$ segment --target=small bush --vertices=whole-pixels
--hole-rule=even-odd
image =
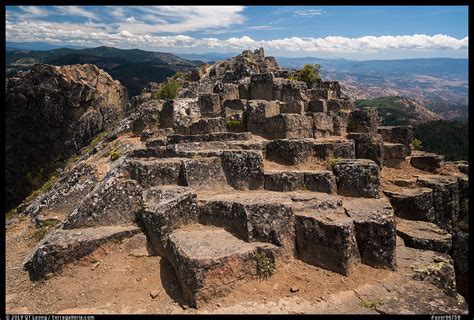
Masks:
[[[255,256],[256,262],[257,276],[260,278],[266,279],[273,274],[275,267],[275,265],[273,261],[262,251],[258,252],[257,252]]]
[[[416,138],[413,138],[412,143],[414,149],[417,150],[422,150],[422,141]]]
[[[47,228],[43,227],[44,228],[41,228],[34,233],[32,237],[37,241],[39,241],[43,239],[46,235],[48,233]]]
[[[16,207],[12,209],[7,212],[5,216],[6,216],[6,220],[11,220],[16,214],[17,216],[17,207]]]
[[[118,159],[121,155],[121,153],[117,150],[114,149],[113,151],[112,149],[109,155],[111,160],[114,161]]]
[[[174,76],[167,80],[159,89],[156,94],[156,97],[159,99],[167,100],[171,99],[175,99],[178,95],[179,91],[181,87],[180,83],[176,80],[179,78],[184,78],[184,73],[180,72],[177,72]]]
[[[334,165],[338,163],[341,158],[337,157],[336,158],[332,152],[331,152],[326,159],[326,164],[328,169],[331,170],[333,169]]]
[[[228,120],[227,123],[227,129],[231,131],[235,130],[236,131],[246,131],[246,125],[244,121],[240,120]]]
[[[321,79],[320,72],[320,68],[322,67],[318,64],[306,64],[300,72],[300,77],[301,81],[303,81],[310,87],[313,82]]]
[[[363,299],[361,301],[361,306],[365,308],[372,309],[374,309],[379,305],[383,303],[383,299],[382,298],[378,298],[378,299],[371,300],[367,300]]]

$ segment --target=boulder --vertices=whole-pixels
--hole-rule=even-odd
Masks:
[[[336,162],[333,167],[333,172],[336,177],[338,194],[353,197],[359,197],[378,198],[380,189],[380,169],[374,161],[363,159],[341,159]]]

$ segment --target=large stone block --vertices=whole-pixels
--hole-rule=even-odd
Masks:
[[[330,194],[336,193],[337,187],[336,182],[336,178],[332,172],[327,170],[321,171],[304,171],[304,184],[305,188],[311,191],[318,192],[322,192]]]
[[[411,126],[378,126],[378,133],[382,135],[384,141],[391,143],[400,143],[404,145],[409,152],[412,141],[413,137],[413,131]]]
[[[320,88],[314,88],[308,90],[308,95],[311,99],[312,100],[317,100],[322,99],[326,100],[329,98],[328,93],[328,89]]]
[[[282,139],[289,138],[287,139],[298,138],[313,138],[313,123],[311,117],[303,115],[291,114],[281,114],[279,115],[265,119],[264,126],[265,136],[271,139]]]
[[[250,83],[249,87],[250,99],[255,100],[273,100],[273,73],[264,73],[262,74],[258,74],[251,76]]]
[[[406,158],[412,151],[403,144],[399,143],[393,143],[383,142],[383,154],[384,166],[396,168],[400,168],[402,163],[404,162]]]
[[[347,139],[355,140],[355,154],[356,158],[369,159],[375,161],[381,169],[383,162],[383,143],[382,136],[377,134],[365,133],[351,133],[347,135]]]
[[[348,110],[341,110],[337,112],[330,112],[331,115],[333,119],[334,135],[345,136],[347,133],[348,122],[350,111]]]
[[[303,189],[304,183],[304,173],[295,171],[284,171],[280,172],[271,172],[265,173],[265,182],[264,186],[266,190],[281,191],[293,191],[299,189]]]
[[[327,101],[323,99],[317,99],[315,100],[310,100],[308,104],[309,111],[312,112],[322,112],[326,113],[328,110],[327,105]]]
[[[223,169],[229,184],[236,189],[241,190],[250,189],[250,190],[262,188],[264,183],[263,159],[260,153],[255,151],[223,151],[221,154]]]
[[[305,93],[307,89],[306,83],[301,81],[293,81],[287,80],[281,85],[280,94],[281,95],[279,100],[286,102],[298,101],[305,100]]]
[[[126,161],[125,168],[131,179],[138,181],[140,185],[146,188],[153,186],[164,185],[176,185],[180,184],[181,166],[181,161],[178,159],[146,159],[148,160],[140,159],[132,159]]]
[[[304,114],[305,110],[305,102],[303,101],[294,101],[290,102],[281,102],[280,105],[280,111],[281,113],[300,114]]]
[[[105,180],[100,184],[89,194],[81,200],[69,216],[65,220],[62,225],[62,228],[67,229],[111,225],[117,225],[131,223],[136,220],[136,214],[140,212],[143,204],[142,197],[142,189],[137,181],[133,180],[124,180],[113,177]]]
[[[359,197],[378,198],[380,190],[380,169],[374,161],[363,159],[343,159],[337,161],[333,167],[333,171],[336,177],[338,194],[353,197]]]
[[[266,119],[280,114],[280,107],[279,103],[275,101],[253,100],[249,100],[247,103],[246,115],[247,127],[250,132],[257,134],[263,134],[264,132],[263,126]]]
[[[357,243],[361,258],[362,263],[375,267],[387,268],[395,271],[396,263],[396,234],[394,214],[391,206],[388,201],[380,199],[344,199],[343,204],[347,215],[354,220],[355,230]]]
[[[363,109],[359,109],[353,110],[350,114],[348,122],[348,131],[356,133],[377,133],[379,122],[377,111],[375,108],[365,108]]]
[[[355,236],[355,228],[352,219],[347,216],[342,208],[339,210],[321,210],[315,213],[299,213],[295,216],[296,232],[297,254],[299,258],[307,263],[346,275],[350,274],[356,264],[360,263],[360,257]]]
[[[456,277],[456,285],[459,292],[462,295],[467,299],[469,299],[469,255],[469,233],[460,231],[453,234],[453,243],[452,248],[451,255],[454,261],[454,265]]]
[[[455,177],[432,175],[418,176],[417,184],[421,186],[433,189],[433,207],[435,214],[435,219],[433,222],[442,228],[449,232],[452,232],[453,224],[458,218],[459,212],[459,196],[458,181]]]
[[[176,130],[186,131],[186,128],[188,128],[194,118],[200,115],[199,107],[196,99],[186,98],[181,98],[179,99],[170,100],[163,104],[163,108],[160,114],[160,127],[165,128],[173,128]]]
[[[214,117],[219,115],[221,111],[221,103],[220,98],[218,94],[200,94],[198,100],[198,104],[200,109],[201,115],[206,116],[214,116]]]
[[[435,221],[435,214],[433,208],[433,191],[429,188],[415,188],[413,189],[405,189],[397,191],[384,190],[384,194],[388,197],[393,208],[396,216],[406,219],[433,222]]]
[[[334,130],[332,117],[328,114],[323,112],[312,113],[314,135],[315,138],[320,138],[327,137],[331,135],[333,135]]]
[[[453,229],[454,228],[468,233],[469,227],[469,183],[468,176],[458,176],[459,194],[459,214],[458,218],[454,223]]]
[[[266,159],[280,163],[285,164],[296,164],[304,162],[308,160],[312,157],[314,153],[313,148],[313,141],[308,139],[303,139],[299,140],[273,140],[266,144],[266,150],[265,155]]]
[[[337,158],[351,159],[355,158],[355,144],[353,140],[346,140],[340,139],[342,140],[338,140],[318,141],[313,143],[314,156],[319,159],[326,160],[329,156],[333,156]]]
[[[443,253],[449,253],[452,245],[452,235],[440,229],[434,224],[429,222],[423,221],[406,220],[397,218],[396,223],[397,235],[402,238],[406,246],[418,249],[426,250],[430,250]]]
[[[223,188],[227,185],[226,178],[222,166],[222,162],[220,157],[209,157],[211,158],[189,159],[182,160],[183,176],[184,184],[200,190],[204,189]]]
[[[227,127],[225,119],[222,117],[216,117],[214,118],[207,118],[201,119],[197,122],[193,122],[190,127],[190,134],[193,135],[212,133],[219,132],[223,132],[227,131]]]

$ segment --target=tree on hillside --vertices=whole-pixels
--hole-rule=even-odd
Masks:
[[[302,69],[297,71],[292,75],[290,76],[290,80],[297,80],[305,82],[307,84],[308,88],[310,88],[314,82],[321,79],[320,71],[321,67],[319,64],[305,64]]]

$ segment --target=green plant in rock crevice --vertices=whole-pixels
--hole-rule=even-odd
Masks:
[[[275,269],[275,265],[271,258],[268,257],[264,251],[260,251],[255,254],[256,263],[257,275],[260,279],[266,279],[273,274],[273,273]]]

